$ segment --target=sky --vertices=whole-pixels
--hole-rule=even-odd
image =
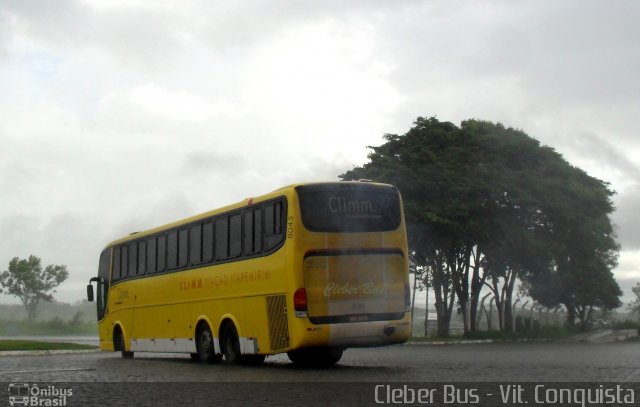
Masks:
[[[473,117],[520,129],[562,154],[570,163],[607,182],[616,191],[614,220],[621,246],[619,265],[614,272],[627,301],[632,298],[630,287],[640,280],[640,138],[637,134],[640,103],[640,2],[633,0],[608,2],[583,0],[545,1],[282,1],[62,0],[56,1],[0,0],[0,271],[7,269],[10,258],[37,255],[46,264],[66,264],[71,274],[55,295],[59,301],[73,302],[83,299],[89,278],[96,274],[99,251],[115,238],[261,194],[294,182],[337,180],[338,175],[367,161],[367,146],[382,145],[384,133],[404,134],[419,115],[457,123]],[[17,302],[15,298],[0,294],[0,302]]]

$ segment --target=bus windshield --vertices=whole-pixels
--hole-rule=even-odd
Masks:
[[[305,228],[314,232],[366,232],[389,231],[397,229],[400,224],[400,208],[399,195],[396,189],[390,186],[344,183],[302,185],[296,188],[299,196],[302,219]]]

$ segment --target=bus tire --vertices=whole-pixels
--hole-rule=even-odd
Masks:
[[[320,362],[327,366],[333,366],[339,362],[344,352],[344,348],[334,347],[323,347],[317,355],[321,358]]]
[[[222,346],[225,359],[230,363],[252,366],[256,366],[261,365],[264,361],[267,355],[253,354],[242,354],[240,348],[239,339],[236,327],[231,321],[224,326],[222,337]]]
[[[113,337],[114,339],[114,343],[118,343],[114,350],[121,350],[121,357],[124,359],[132,359],[134,356],[134,352],[126,351],[124,335],[118,326],[114,331]]]
[[[241,354],[239,340],[237,330],[235,326],[231,321],[225,325],[222,335],[222,351],[227,362],[235,364],[241,364]]]
[[[197,354],[191,354],[191,359],[196,359],[202,362],[212,364],[220,362],[222,355],[216,354],[211,331],[207,323],[204,322],[199,325],[196,336],[196,344]]]
[[[295,350],[287,352],[287,355],[290,360],[294,365],[303,366],[307,365],[307,358],[305,354],[306,353],[304,349],[297,349],[299,350]]]
[[[328,367],[337,364],[342,357],[344,349],[337,347],[313,347],[309,348],[303,348],[287,352],[287,355],[294,364],[299,366],[318,367]]]

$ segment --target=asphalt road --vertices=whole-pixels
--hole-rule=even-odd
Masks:
[[[146,405],[150,398],[157,397],[156,405],[176,398],[186,398],[196,405],[215,394],[232,406],[236,400],[260,401],[264,405],[279,405],[285,397],[292,405],[318,405],[327,402],[340,405],[376,404],[372,394],[376,385],[385,383],[402,384],[450,383],[481,382],[488,384],[522,382],[536,383],[549,382],[629,382],[640,383],[640,343],[590,344],[532,343],[420,346],[407,345],[368,349],[348,349],[337,367],[324,369],[298,368],[290,364],[286,355],[270,356],[261,367],[232,366],[223,362],[218,365],[205,365],[192,362],[187,356],[162,354],[137,354],[133,360],[124,360],[114,353],[103,353],[37,356],[0,356],[0,383],[23,382],[34,383],[65,382],[76,389],[74,401],[99,401],[106,405],[117,404],[128,405],[135,400],[138,405]],[[341,394],[343,403],[334,402]],[[105,389],[98,398],[97,389]]]

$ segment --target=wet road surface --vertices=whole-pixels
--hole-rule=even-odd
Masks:
[[[39,356],[0,356],[0,382],[71,382],[68,386],[76,386],[75,401],[99,401],[106,405],[119,404],[130,405],[133,399],[130,393],[135,391],[136,405],[146,405],[150,398],[160,397],[160,405],[174,397],[187,398],[197,404],[214,394],[225,399],[228,406],[239,400],[252,401],[261,400],[263,405],[279,405],[283,400],[277,395],[292,391],[303,399],[318,402],[333,402],[341,394],[350,393],[341,405],[359,405],[364,401],[373,403],[372,389],[379,383],[544,382],[640,382],[640,343],[586,344],[539,343],[516,343],[512,344],[492,344],[421,346],[409,345],[367,349],[348,349],[340,363],[334,368],[299,368],[290,363],[285,354],[267,358],[263,366],[256,367],[234,366],[223,362],[218,365],[206,365],[193,362],[185,355],[137,353],[133,360],[121,359],[118,353],[103,353]],[[284,397],[297,401],[289,404],[300,405],[304,403],[288,393]],[[96,389],[102,386],[111,396],[106,398],[105,394],[98,395]],[[140,383],[159,381],[159,385]],[[351,391],[359,387],[360,395]]]

